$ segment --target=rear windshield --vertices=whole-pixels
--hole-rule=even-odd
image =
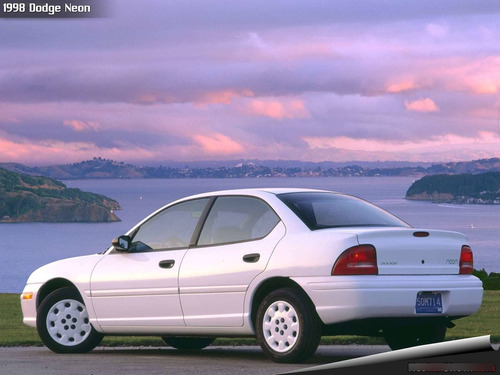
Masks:
[[[301,192],[297,193],[287,193],[277,195],[311,230],[327,228],[363,226],[372,226],[409,227],[409,225],[395,216],[384,210],[364,200],[351,196],[333,193],[315,192]]]

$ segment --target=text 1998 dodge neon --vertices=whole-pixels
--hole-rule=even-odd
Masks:
[[[361,199],[333,192],[305,189],[250,189],[205,193],[181,199],[162,208],[113,241],[112,245],[105,253],[57,261],[40,268],[31,275],[21,296],[24,323],[36,327],[43,343],[57,353],[87,352],[99,344],[103,335],[159,335],[168,344],[180,349],[202,349],[218,337],[256,336],[264,352],[276,362],[296,362],[305,360],[315,352],[322,335],[347,334],[383,336],[392,349],[442,341],[453,320],[476,312],[480,307],[483,291],[481,281],[472,275],[473,255],[464,235],[455,232],[415,229],[391,214]]]

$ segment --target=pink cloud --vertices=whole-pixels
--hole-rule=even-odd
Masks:
[[[242,91],[234,90],[220,90],[218,91],[213,91],[202,95],[200,99],[196,102],[197,106],[203,106],[207,104],[231,104],[234,99],[241,97],[251,97],[255,94],[250,90],[240,90]]]
[[[413,79],[405,79],[407,80],[402,80],[388,84],[386,88],[387,93],[398,93],[412,90],[416,89],[420,87],[419,85],[415,83]]]
[[[97,152],[95,145],[87,143],[67,143],[59,141],[45,141],[36,143],[25,141],[14,141],[0,137],[0,159],[7,161],[30,162],[28,163],[39,162],[43,162],[52,161],[57,159],[66,161],[80,158],[89,151],[93,152]]]
[[[227,155],[239,153],[244,150],[243,146],[239,143],[224,135],[219,133],[210,136],[200,135],[194,135],[193,138],[206,152],[213,154],[218,154]]]
[[[309,112],[305,106],[303,101],[298,99],[290,100],[262,99],[253,99],[245,107],[245,112],[252,115],[269,117],[277,120],[297,118],[306,118],[310,116]]]
[[[491,83],[485,82],[484,83],[478,82],[476,86],[475,87],[476,92],[480,94],[495,94],[498,92],[498,88],[495,84]]]
[[[102,148],[90,142],[66,142],[54,140],[48,140],[36,142],[25,140],[12,140],[0,136],[0,160],[6,162],[13,162],[24,163],[28,165],[61,164],[80,161],[90,159],[96,155],[116,160],[124,160],[132,156],[137,160],[143,159],[145,160],[160,156],[149,150],[139,148],[129,147],[123,149],[115,148]]]
[[[500,146],[500,135],[491,132],[481,131],[475,137],[463,136],[452,134],[432,137],[428,139],[403,141],[360,138],[355,138],[343,136],[335,137],[302,137],[310,149],[322,149],[333,148],[354,151],[399,153],[400,152],[413,152],[426,151],[434,149],[456,147],[459,151],[463,146],[471,149],[483,147],[485,149],[498,150],[495,154],[499,154]]]
[[[428,98],[422,98],[411,102],[405,100],[404,104],[407,110],[411,111],[427,113],[428,112],[438,112],[439,110],[438,106],[435,103],[432,99]]]
[[[158,95],[149,93],[151,94],[141,94],[137,96],[134,100],[132,100],[133,103],[149,105],[164,101],[164,100],[159,97]]]
[[[73,130],[77,132],[92,131],[98,131],[101,127],[99,123],[98,122],[88,121],[87,122],[76,120],[66,120],[62,123],[65,125],[73,128]]]
[[[452,91],[468,91],[477,94],[495,94],[499,92],[500,88],[500,57],[492,56],[477,59],[451,58],[433,62],[436,68],[427,73],[434,76],[437,81],[444,78],[444,89]]]
[[[354,151],[356,150],[372,152],[381,150],[388,151],[399,151],[408,147],[409,142],[383,141],[379,140],[358,138],[354,138],[343,136],[337,137],[303,137],[303,140],[308,144],[309,148],[316,149],[334,148]]]

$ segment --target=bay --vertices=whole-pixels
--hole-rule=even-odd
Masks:
[[[370,201],[391,212],[416,228],[452,230],[466,234],[474,253],[475,269],[484,269],[488,272],[500,272],[500,206],[484,205],[457,205],[410,201],[404,199],[406,191],[413,182],[413,178],[403,177],[334,177],[328,178],[303,177],[299,178],[207,179],[179,179],[79,180],[63,181],[67,186],[106,195],[118,201],[123,209],[116,212],[122,221],[114,223],[30,223],[0,224],[0,292],[20,293],[30,273],[40,266],[59,259],[101,252],[108,248],[113,238],[126,232],[141,219],[162,206],[176,199],[189,195],[209,191],[242,188],[269,187],[296,187],[326,189],[354,195]]]

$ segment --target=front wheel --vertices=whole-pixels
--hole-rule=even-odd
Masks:
[[[259,343],[266,355],[276,362],[295,363],[304,361],[314,354],[319,344],[321,336],[321,326],[314,307],[307,297],[301,291],[289,288],[283,288],[274,291],[267,295],[261,303],[257,312],[256,333]]]
[[[37,327],[38,333],[44,345],[56,353],[84,353],[92,350],[102,341],[102,335],[96,331],[90,323],[87,309],[79,293],[72,288],[66,287],[52,292],[41,303],[37,313]]]

